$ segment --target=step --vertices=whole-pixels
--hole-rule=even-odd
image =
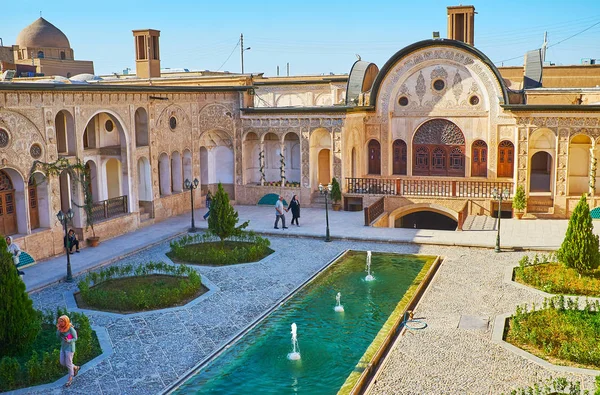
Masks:
[[[151,219],[150,213],[142,213],[142,211],[140,211],[140,222],[145,222]]]

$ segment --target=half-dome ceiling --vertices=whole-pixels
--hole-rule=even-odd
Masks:
[[[65,34],[55,26],[43,18],[41,17],[34,22],[22,30],[17,37],[16,42],[20,47],[41,48],[70,48],[69,42]]]

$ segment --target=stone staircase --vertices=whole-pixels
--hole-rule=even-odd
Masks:
[[[543,197],[529,196],[527,203],[527,214],[539,218],[547,218],[553,216],[554,212],[554,206],[552,197]]]
[[[466,219],[463,225],[463,231],[469,231],[494,230],[496,229],[497,219],[486,215],[469,215]]]
[[[139,209],[140,215],[140,226],[145,226],[153,224],[154,222],[153,218],[151,218],[151,213],[147,212],[146,209],[142,206],[141,205]]]
[[[309,207],[314,208],[319,208],[324,209],[325,207],[325,197],[322,195],[317,191],[315,191],[311,196],[311,203]],[[328,200],[329,208],[331,208],[331,203],[329,199]]]

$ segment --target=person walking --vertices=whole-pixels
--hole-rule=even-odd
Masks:
[[[78,373],[81,367],[73,365],[73,358],[75,351],[75,343],[78,338],[77,333],[70,321],[69,316],[63,315],[57,319],[57,336],[61,341],[60,360],[60,364],[69,370],[68,380],[64,387],[70,387],[73,379]]]
[[[279,196],[277,201],[275,205],[276,214],[276,218],[275,222],[274,229],[279,229],[278,226],[279,220],[281,217],[282,223],[282,229],[288,229],[285,225],[285,218],[283,202],[283,197]]]
[[[292,212],[292,217],[291,224],[293,225],[295,220],[297,226],[299,227],[298,219],[300,216],[300,204],[298,198],[297,200],[297,195],[293,195],[292,199],[286,211],[287,213],[290,209]]]
[[[208,211],[205,213],[203,217],[205,221],[209,216],[210,214],[210,209],[212,202],[212,195],[210,191],[208,191],[206,197],[206,207]]]

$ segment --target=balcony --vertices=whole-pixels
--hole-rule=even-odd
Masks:
[[[406,178],[346,178],[346,194],[374,195],[412,196],[423,197],[469,198],[492,198],[492,191],[495,189],[508,189],[510,199],[513,189],[513,182],[496,180],[491,181],[477,180],[464,180],[438,179]]]

